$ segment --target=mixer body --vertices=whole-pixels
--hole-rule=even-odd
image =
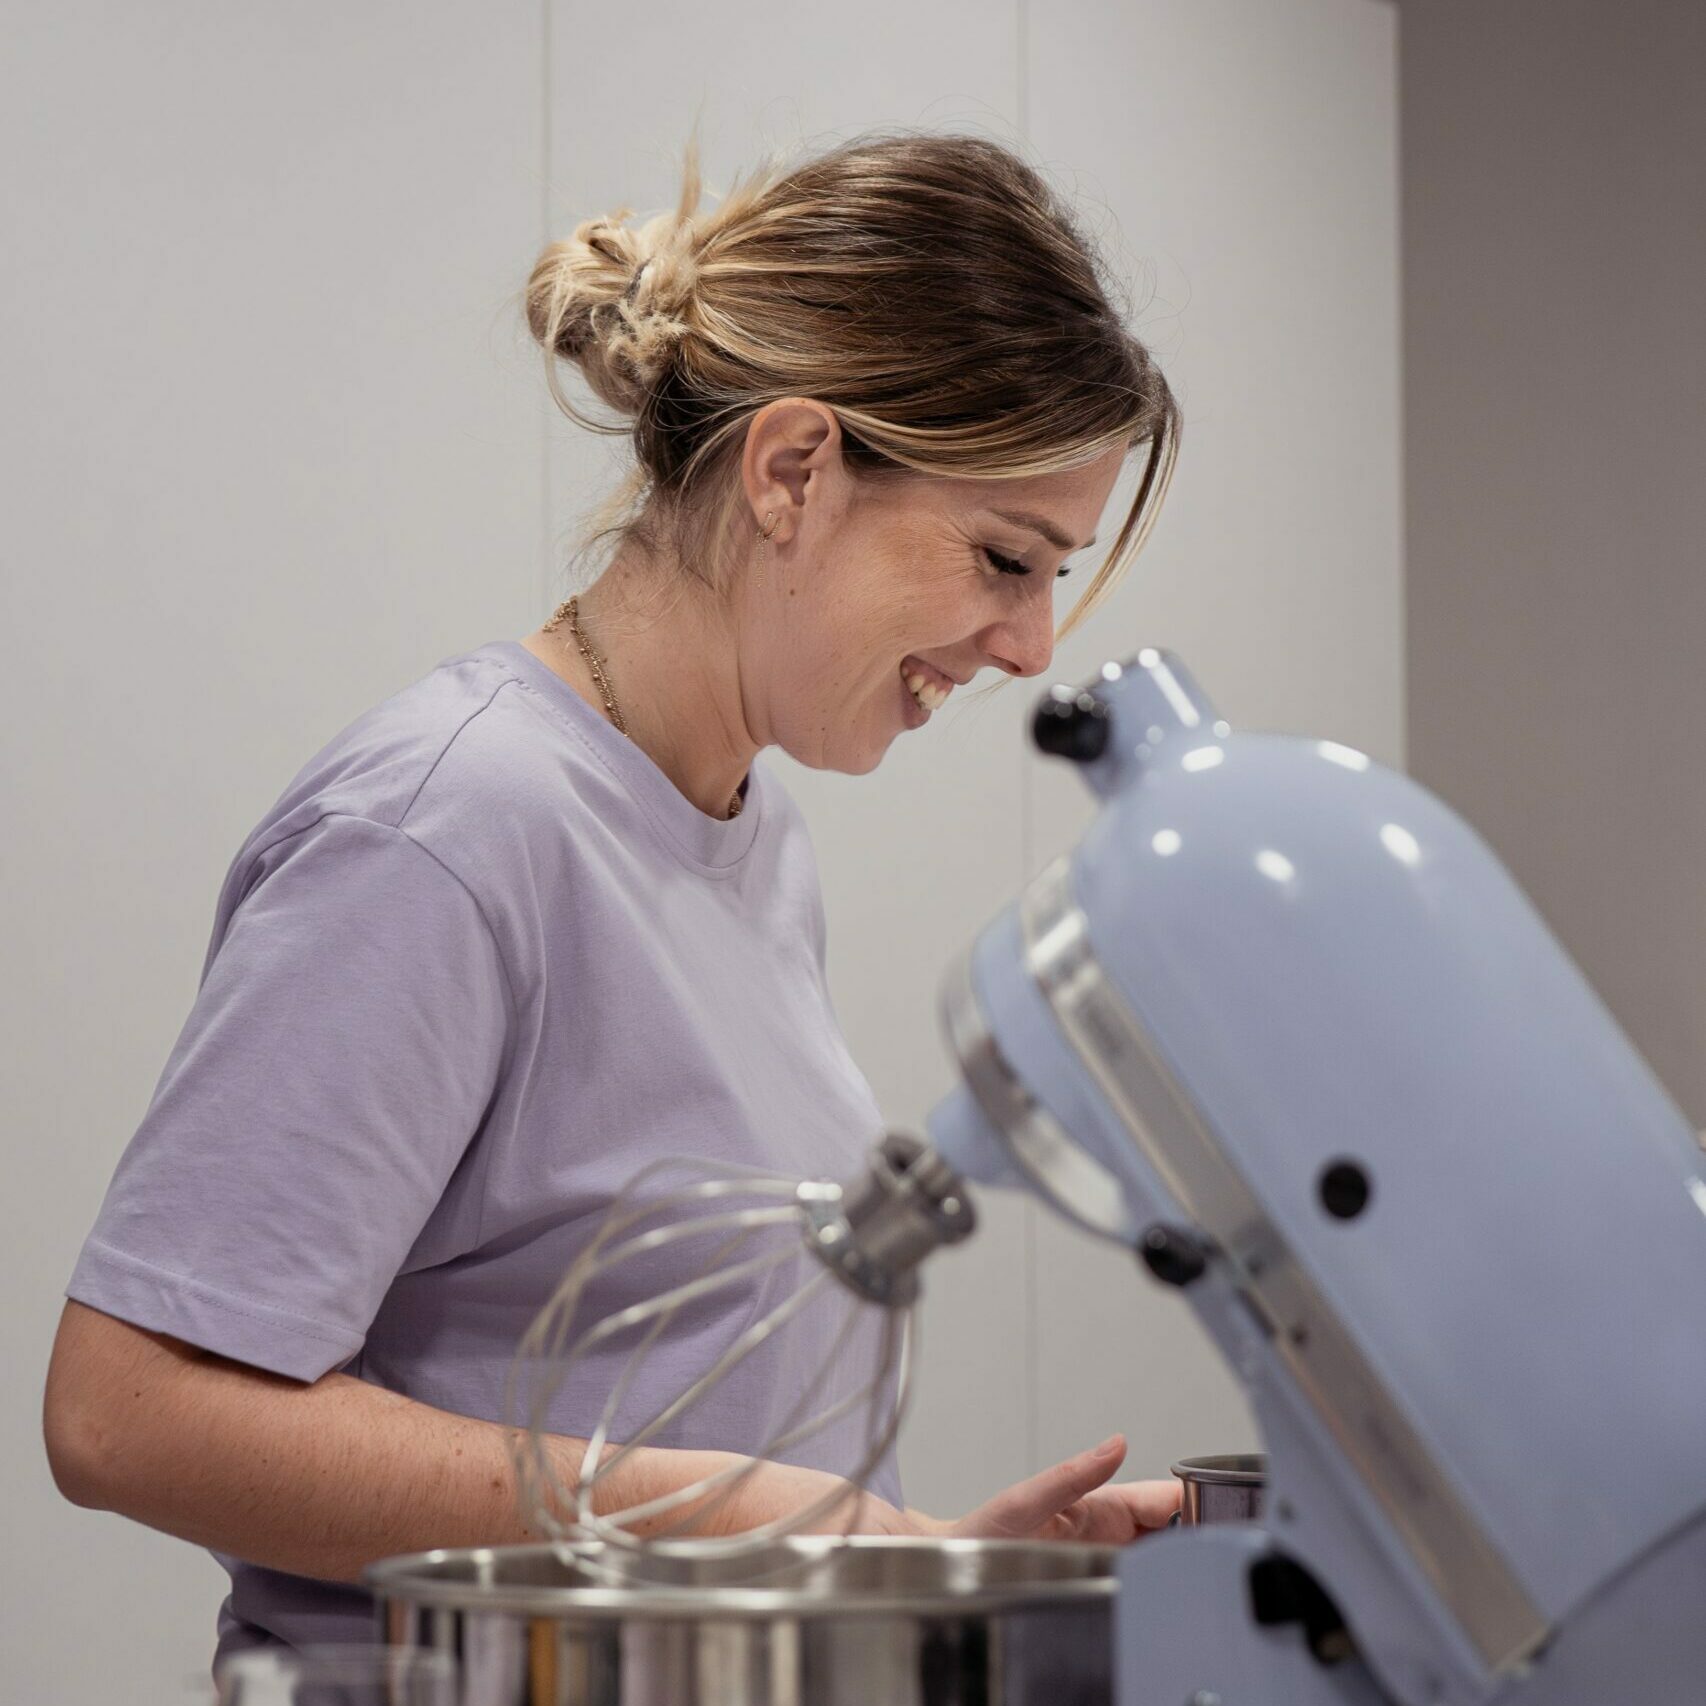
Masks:
[[[1606,1677],[1645,1677],[1663,1699],[1690,1699],[1706,1670],[1706,1486],[1706,1166],[1691,1128],[1496,857],[1442,802],[1406,778],[1333,741],[1232,733],[1175,658],[1148,650],[1055,697],[1038,716],[1038,740],[1077,761],[1102,808],[1082,841],[987,927],[946,981],[943,1019],[964,1080],[929,1116],[930,1142],[966,1178],[1029,1187],[1093,1233],[1127,1244],[1186,1298],[1250,1396],[1269,1464],[1266,1528],[1182,1530],[1141,1544],[1122,1563],[1122,1698],[1265,1706],[1389,1700],[1408,1706],[1607,1706]]]

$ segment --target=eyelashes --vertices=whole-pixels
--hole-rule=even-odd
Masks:
[[[1000,554],[987,547],[982,547],[983,554],[999,572],[1009,574],[1028,575],[1033,572],[1028,566]],[[1057,571],[1057,578],[1064,578],[1070,574],[1070,569],[1063,567]]]

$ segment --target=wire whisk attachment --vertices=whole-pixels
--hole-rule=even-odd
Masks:
[[[960,1178],[917,1139],[891,1131],[872,1148],[866,1171],[852,1181],[800,1180],[675,1157],[645,1167],[617,1194],[520,1342],[507,1385],[520,1501],[527,1524],[614,1579],[646,1578],[648,1561],[690,1536],[694,1556],[755,1556],[788,1533],[832,1530],[842,1506],[850,1529],[869,1480],[891,1451],[910,1395],[917,1340],[918,1265],[934,1250],[968,1236],[976,1219]],[[731,1501],[768,1460],[830,1469],[833,1483],[813,1502],[765,1522],[726,1532]],[[625,1505],[618,1473],[640,1447],[682,1445],[727,1449],[736,1460],[690,1484]],[[566,1466],[560,1453],[564,1434],[586,1440],[577,1466]]]

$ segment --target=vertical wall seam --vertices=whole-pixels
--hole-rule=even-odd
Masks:
[[[540,0],[540,221],[539,249],[541,253],[551,241],[552,67],[552,0]],[[539,593],[536,610],[553,606],[551,559],[551,523],[552,501],[549,427],[552,407],[547,387],[539,419],[540,526]]]
[[[1024,1305],[1023,1334],[1025,1382],[1024,1405],[1024,1449],[1028,1470],[1038,1465],[1040,1426],[1038,1395],[1041,1385],[1037,1298],[1039,1271],[1037,1240],[1038,1204],[1031,1193],[1025,1192],[1021,1216],[1021,1264]],[[1030,142],[1028,64],[1028,0],[1015,0],[1015,111],[1017,132],[1022,145],[1028,148]],[[1033,762],[1022,723],[1019,751],[1021,889],[1030,879],[1034,860],[1033,810]]]
[[[1398,596],[1396,602],[1398,629],[1397,659],[1398,683],[1396,764],[1408,774],[1409,763],[1410,689],[1408,578],[1409,531],[1407,446],[1408,442],[1405,312],[1405,225],[1404,120],[1402,40],[1404,20],[1395,7],[1392,22],[1390,77],[1394,125],[1389,184],[1394,211],[1394,342],[1397,360],[1393,433],[1396,468]]]

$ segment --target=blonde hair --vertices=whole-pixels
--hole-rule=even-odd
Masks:
[[[1114,447],[1149,449],[1133,502],[1106,558],[1056,637],[1070,635],[1102,600],[1145,541],[1172,475],[1181,431],[1177,403],[1150,354],[1110,304],[1099,258],[1070,213],[1035,171],[1002,145],[973,135],[870,131],[790,168],[771,155],[704,213],[696,138],[689,138],[678,205],[631,228],[629,207],[583,221],[539,256],[524,292],[528,327],[545,352],[549,391],[566,415],[599,434],[631,435],[636,464],[595,515],[576,555],[611,533],[653,552],[665,527],[681,564],[719,590],[733,569],[718,554],[743,493],[736,476],[749,418],[771,400],[810,396],[837,414],[848,468],[857,480],[928,477],[1002,479],[1047,474],[1098,459]],[[580,412],[559,384],[558,360],[572,364],[621,419],[613,423]]]

